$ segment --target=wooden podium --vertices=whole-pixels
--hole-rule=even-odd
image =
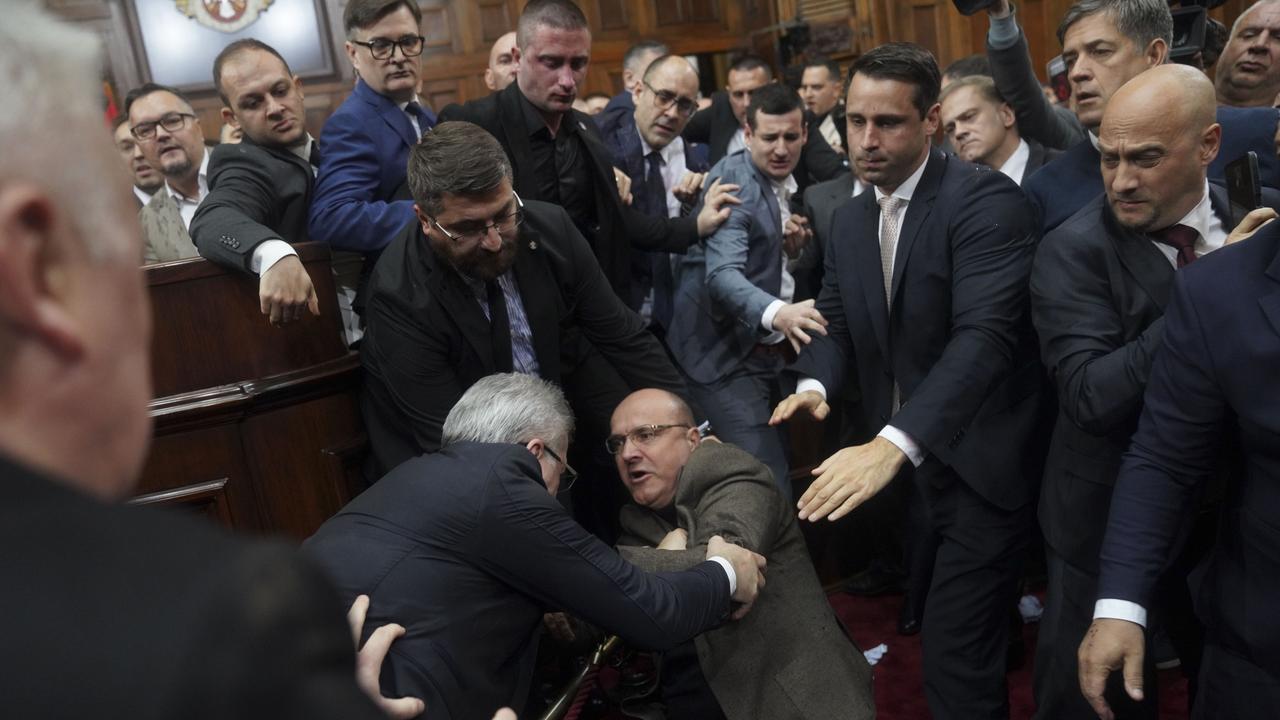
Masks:
[[[154,439],[133,503],[173,505],[204,514],[232,529],[282,534],[301,541],[360,491],[360,471],[367,449],[358,402],[360,367],[358,354],[345,347],[327,245],[308,243],[295,246],[314,284],[322,313],[282,327],[273,327],[259,309],[257,277],[228,271],[199,257],[144,267],[153,313],[152,365],[155,397],[150,406]]]

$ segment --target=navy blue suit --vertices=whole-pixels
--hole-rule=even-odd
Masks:
[[[426,701],[432,720],[488,719],[501,706],[523,707],[528,695],[544,612],[566,610],[641,648],[667,650],[722,622],[730,607],[729,581],[722,567],[706,560],[683,572],[645,573],[577,525],[545,488],[536,459],[521,445],[465,442],[405,462],[350,503],[304,543],[302,551],[328,574],[346,603],[363,592],[371,597],[364,637],[383,624],[398,622],[408,631],[392,645],[381,675],[382,690],[389,696],[413,695]]]
[[[1274,612],[1280,597],[1280,446],[1280,223],[1271,223],[1251,239],[1210,254],[1177,273],[1165,321],[1163,343],[1146,390],[1141,418],[1114,490],[1106,536],[1102,546],[1098,597],[1127,600],[1149,608],[1156,600],[1152,592],[1207,482],[1224,466],[1229,472],[1218,539],[1207,562],[1190,578],[1197,611],[1207,626],[1206,650],[1196,711],[1220,712],[1203,717],[1276,717],[1280,708],[1280,617]]]
[[[1070,147],[1060,156],[1044,166],[1022,184],[1039,212],[1042,233],[1046,234],[1082,208],[1091,200],[1104,192],[1100,165],[1101,155],[1087,138]],[[1240,108],[1220,106],[1217,112],[1218,121],[1222,127],[1222,140],[1219,154],[1207,171],[1209,180],[1221,183],[1225,181],[1225,165],[1253,149],[1258,155],[1262,181],[1267,187],[1280,188],[1280,161],[1277,157],[1274,142],[1280,112],[1273,108]]]
[[[419,140],[407,114],[390,99],[374,91],[362,81],[357,81],[355,89],[325,123],[319,142],[321,157],[309,219],[310,240],[325,242],[336,248],[362,252],[380,251],[414,215],[406,184],[408,152]],[[435,115],[424,108],[419,111],[418,120],[423,133],[435,125]]]

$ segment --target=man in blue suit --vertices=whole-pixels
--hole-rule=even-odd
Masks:
[[[343,22],[348,38],[345,46],[358,77],[354,91],[326,121],[319,141],[320,160],[314,199],[309,214],[309,238],[329,243],[332,247],[366,253],[378,253],[414,215],[405,180],[409,149],[437,122],[433,113],[418,102],[417,90],[424,39],[420,33],[421,11],[413,0],[350,0],[344,12]]]
[[[630,107],[618,106],[597,116],[602,138],[612,155],[612,163],[630,178],[634,207],[652,217],[681,217],[689,209],[673,191],[689,188],[695,189],[709,168],[708,150],[705,145],[685,142],[679,135],[697,108],[698,73],[685,58],[675,55],[664,55],[650,63],[647,70],[635,82]],[[664,332],[672,313],[672,289],[671,254],[635,251],[632,256],[632,294],[627,303]]]
[[[811,300],[793,304],[795,282],[785,267],[784,234],[793,240],[807,233],[807,225],[790,214],[790,196],[797,189],[793,173],[806,139],[803,104],[795,90],[780,84],[769,84],[755,91],[746,112],[745,150],[725,157],[712,168],[706,179],[738,185],[741,204],[732,209],[729,219],[700,246],[690,249],[677,271],[673,316],[667,335],[668,347],[690,381],[690,391],[720,437],[743,448],[769,466],[785,495],[790,497],[786,456],[779,432],[768,424],[772,402],[780,397],[779,376],[785,364],[810,340],[809,333],[825,333],[825,322]]]
[[[1275,611],[1280,592],[1280,532],[1275,518],[1280,514],[1280,303],[1280,224],[1272,222],[1247,240],[1222,249],[1177,273],[1164,321],[1164,336],[1145,395],[1143,412],[1117,481],[1101,556],[1101,572],[1093,623],[1079,651],[1081,689],[1101,717],[1111,716],[1102,692],[1110,672],[1121,668],[1129,697],[1141,698],[1146,610],[1156,601],[1156,582],[1186,528],[1199,495],[1215,474],[1226,468],[1228,478],[1218,539],[1207,560],[1190,579],[1197,612],[1206,625],[1206,641],[1194,718],[1267,718],[1280,716],[1280,618]]]

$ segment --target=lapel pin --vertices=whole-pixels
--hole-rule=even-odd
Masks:
[[[529,249],[531,250],[535,250],[537,249],[537,245],[536,241],[530,239],[529,244]]]

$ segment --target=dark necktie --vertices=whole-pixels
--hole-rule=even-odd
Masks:
[[[321,155],[318,146],[318,142],[312,139],[309,157],[309,161],[313,168],[319,168]]]
[[[672,297],[674,284],[669,259],[666,253],[656,252],[651,254],[652,287],[653,293],[652,318],[654,322],[665,329],[669,327],[673,314]],[[659,152],[655,150],[647,154],[648,166],[645,181],[648,208],[645,213],[658,217],[668,217],[668,211],[666,198],[667,192],[661,172],[663,160]]]
[[[1176,268],[1184,267],[1197,259],[1194,249],[1195,244],[1199,236],[1198,230],[1181,224],[1176,224],[1169,227],[1151,233],[1151,237],[1159,243],[1173,247],[1177,250]]]
[[[495,366],[498,372],[510,373],[514,370],[510,324],[503,291],[497,279],[493,279],[486,282],[486,288],[491,328],[491,341],[493,346]]]
[[[663,163],[663,159],[656,149],[646,155],[647,167],[644,192],[645,198],[645,213],[657,217],[667,217],[666,190],[661,172]]]
[[[418,134],[419,138],[429,130],[431,126],[430,121],[425,110],[420,104],[415,101],[410,101],[405,108],[405,112],[418,121]]]

